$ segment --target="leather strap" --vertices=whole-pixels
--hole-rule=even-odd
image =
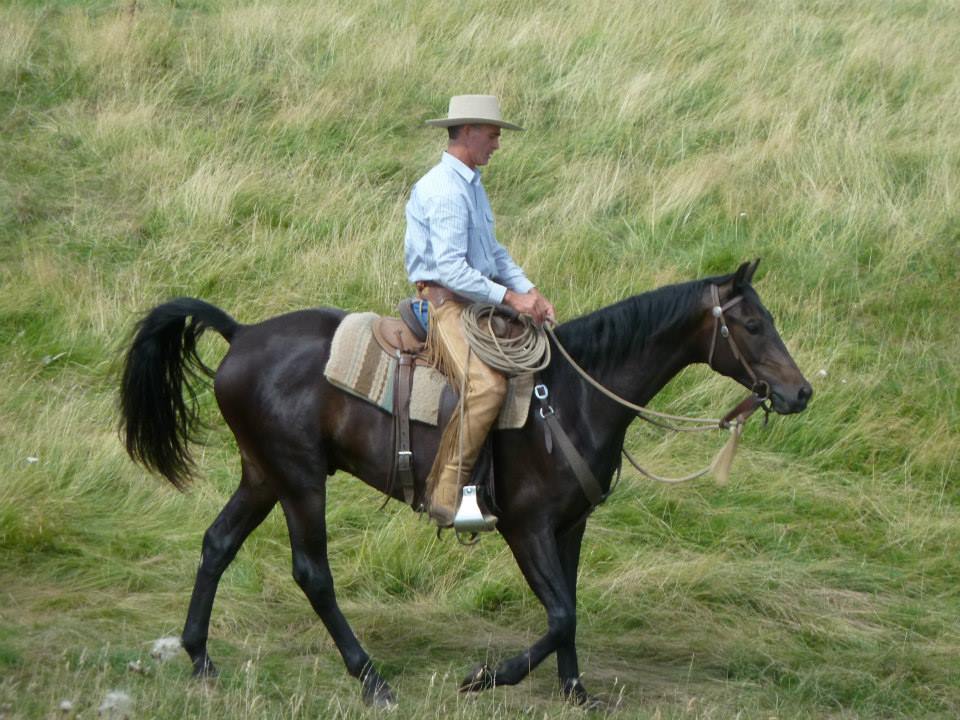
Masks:
[[[549,453],[550,449],[550,438],[559,447],[565,459],[573,471],[586,497],[593,508],[604,502],[608,496],[603,490],[586,461],[573,444],[569,436],[563,428],[553,408],[548,404],[546,386],[541,384],[538,389],[543,388],[542,394],[539,390],[536,396],[540,403],[539,415],[544,422],[548,432],[546,439]]]
[[[427,300],[432,304],[439,307],[447,301],[451,301],[463,304],[469,304],[471,301],[463,297],[443,286],[430,281],[418,281],[415,283],[418,293],[418,297]]]
[[[741,424],[747,420],[757,409],[764,406],[765,399],[755,394],[751,394],[742,401],[725,415],[720,421],[719,426],[724,429],[728,428],[732,422],[736,420]]]
[[[394,403],[394,415],[396,427],[395,440],[396,454],[396,473],[400,480],[404,496],[404,501],[409,505],[413,506],[414,500],[414,479],[411,447],[410,442],[410,419],[409,410],[412,385],[413,368],[416,358],[414,354],[397,351],[398,362],[395,382]]]

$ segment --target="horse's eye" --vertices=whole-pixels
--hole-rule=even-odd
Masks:
[[[751,319],[746,322],[745,325],[746,328],[749,333],[754,335],[759,334],[762,330],[762,325],[759,321],[755,319]]]

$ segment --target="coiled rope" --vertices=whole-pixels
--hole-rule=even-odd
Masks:
[[[528,315],[519,315],[512,321],[522,327],[513,337],[498,337],[495,326],[503,322],[496,314],[496,305],[481,303],[474,303],[465,308],[462,318],[465,333],[472,351],[484,364],[508,376],[538,372],[546,368],[551,360],[550,344],[543,328],[537,327]]]

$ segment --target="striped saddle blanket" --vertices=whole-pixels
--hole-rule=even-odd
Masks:
[[[385,351],[374,337],[373,326],[381,317],[373,312],[351,313],[345,317],[335,333],[324,375],[330,383],[347,392],[368,401],[389,412],[393,411],[394,380],[399,359]],[[417,364],[413,373],[410,407],[410,419],[433,426],[437,425],[442,394],[448,383],[444,375],[430,366]],[[500,429],[520,428],[525,424],[531,401],[534,382],[533,374],[528,374],[509,379],[507,395],[496,426]]]

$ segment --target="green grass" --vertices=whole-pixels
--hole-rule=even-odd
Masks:
[[[653,486],[632,473],[587,528],[580,582],[578,639],[585,685],[635,718],[793,718],[952,717],[960,713],[958,558],[960,547],[960,385],[957,296],[960,291],[960,91],[959,14],[951,1],[803,2],[551,3],[336,2],[195,0],[49,2],[18,0],[0,8],[0,631],[0,716],[48,718],[64,698],[90,718],[109,689],[127,690],[140,717],[366,717],[356,685],[291,577],[286,528],[277,512],[252,536],[220,583],[210,642],[224,675],[214,686],[191,682],[185,655],[161,666],[147,656],[153,639],[181,630],[203,532],[237,484],[239,458],[207,392],[201,402],[210,429],[193,492],[181,496],[128,461],[116,437],[117,363],[140,313],[176,294],[203,297],[247,322],[312,304],[385,311],[409,290],[402,269],[403,207],[411,185],[436,159],[445,139],[421,122],[442,113],[451,93],[492,91],[528,132],[506,135],[485,176],[501,238],[566,319],[650,287],[733,269],[743,260],[763,256],[757,287],[817,395],[805,414],[747,428],[730,485]],[[344,475],[330,483],[331,559],[343,610],[401,698],[397,717],[580,717],[556,698],[552,659],[521,685],[469,699],[454,692],[472,664],[516,653],[544,630],[544,616],[500,539],[463,550],[395,504],[380,514],[375,494]],[[741,391],[702,368],[691,368],[664,390],[655,407],[698,414],[728,408]],[[635,427],[630,448],[660,471],[676,474],[708,462],[717,444]],[[226,345],[209,337],[201,353],[215,365]],[[139,658],[150,670],[145,676],[126,669]]]

